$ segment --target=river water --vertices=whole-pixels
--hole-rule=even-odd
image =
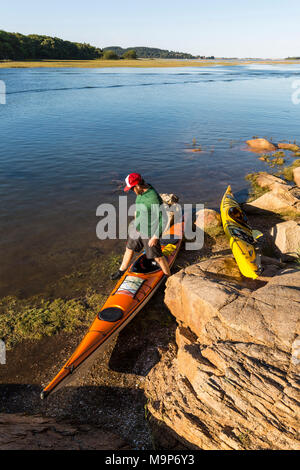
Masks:
[[[217,207],[228,183],[236,192],[247,188],[245,174],[266,169],[266,164],[258,159],[257,155],[247,151],[244,142],[253,136],[266,137],[275,141],[300,141],[300,105],[293,104],[294,82],[300,88],[300,66],[243,65],[239,66],[227,66],[180,68],[46,69],[0,69],[0,78],[6,85],[6,104],[0,104],[0,195],[1,201],[0,224],[0,295],[30,290],[38,292],[48,280],[71,270],[76,260],[85,256],[91,256],[95,247],[101,249],[104,255],[116,249],[122,250],[125,242],[97,240],[95,230],[97,222],[96,207],[103,202],[117,204],[120,193],[118,187],[130,171],[139,172],[160,192],[178,193],[182,202],[203,202],[209,207]],[[196,147],[201,146],[202,152],[190,152],[196,140]]]

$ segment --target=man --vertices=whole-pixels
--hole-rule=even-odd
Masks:
[[[111,276],[111,279],[116,280],[122,277],[124,273],[129,266],[135,252],[139,252],[144,248],[148,259],[154,259],[166,276],[170,276],[171,274],[168,262],[162,253],[161,246],[159,240],[162,234],[165,225],[167,221],[166,216],[161,209],[163,203],[160,196],[150,184],[145,183],[145,182],[139,173],[130,173],[125,180],[126,184],[124,191],[126,192],[130,190],[134,191],[137,196],[136,201],[136,210],[134,223],[129,226],[129,235],[125,252],[122,263],[118,271]]]

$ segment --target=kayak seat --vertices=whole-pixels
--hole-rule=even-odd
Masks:
[[[243,212],[238,208],[237,207],[233,207],[228,210],[228,215],[235,221],[240,224],[244,226],[249,227],[249,222],[247,218]]]
[[[131,272],[144,274],[156,272],[160,270],[161,269],[156,263],[153,259],[147,259],[146,255],[144,254],[137,259],[130,270]]]
[[[104,321],[113,322],[117,321],[121,319],[123,315],[123,310],[117,307],[110,307],[103,310],[98,313],[98,317],[99,319]]]

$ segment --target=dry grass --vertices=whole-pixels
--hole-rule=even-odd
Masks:
[[[253,64],[268,64],[272,65],[298,63],[300,62],[296,60],[292,61],[274,61],[270,60],[258,62],[249,60],[250,61],[210,60],[187,60],[165,59],[148,59],[126,60],[110,60],[97,59],[93,60],[51,60],[29,61],[0,61],[0,68],[28,68],[51,67],[61,67],[96,68],[119,67],[139,67],[143,68],[156,67],[193,67],[221,65],[228,66]]]

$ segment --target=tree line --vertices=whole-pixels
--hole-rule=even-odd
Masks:
[[[80,43],[63,40],[59,38],[35,34],[25,35],[18,33],[11,33],[0,29],[0,60],[83,60],[89,60],[102,58],[106,60],[147,58],[184,59],[190,59],[201,58],[187,53],[176,52],[162,49],[146,47],[140,47],[122,48],[118,46],[113,46],[100,49],[85,43]]]
[[[27,60],[56,59],[75,60],[82,59],[87,60],[92,59],[101,58],[103,54],[101,49],[94,47],[89,44],[66,41],[59,38],[32,34],[27,36],[19,33],[11,33],[0,30],[0,60]]]
[[[135,51],[138,58],[156,58],[177,59],[194,59],[200,57],[191,55],[193,54],[171,51],[157,48],[145,47],[136,47],[124,48],[117,46],[111,46],[103,49],[104,52],[108,50],[113,51],[119,59],[127,53],[131,51]]]

